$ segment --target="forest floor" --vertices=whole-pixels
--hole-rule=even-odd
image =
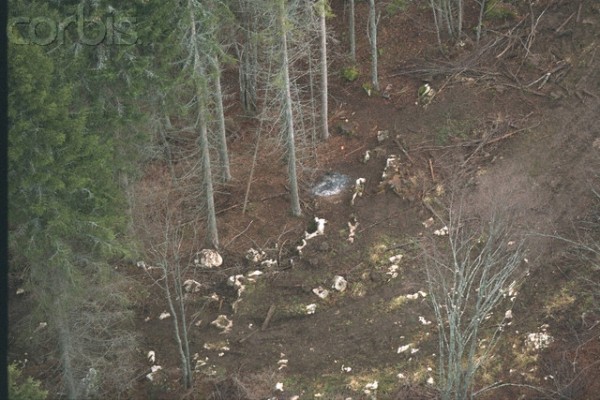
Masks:
[[[192,353],[198,353],[198,375],[201,388],[197,398],[233,399],[292,398],[361,399],[368,384],[378,380],[377,398],[426,398],[431,394],[426,381],[436,377],[437,327],[420,323],[435,319],[427,297],[404,301],[405,295],[428,291],[423,265],[414,238],[433,234],[440,222],[426,229],[422,223],[433,216],[421,200],[455,191],[452,185],[465,185],[463,212],[470,218],[500,211],[514,220],[519,234],[571,234],[576,220],[584,218],[591,205],[591,179],[599,164],[600,66],[599,43],[600,9],[590,2],[544,1],[515,21],[495,21],[497,34],[484,37],[479,48],[472,43],[449,49],[449,57],[441,58],[430,20],[430,10],[413,5],[394,15],[384,13],[380,23],[380,85],[390,96],[368,96],[362,85],[369,82],[370,59],[366,39],[359,39],[358,54],[361,75],[356,82],[347,82],[339,75],[349,61],[337,58],[330,68],[330,140],[318,146],[319,173],[304,180],[303,218],[290,217],[283,162],[275,169],[268,150],[260,154],[247,214],[243,215],[239,206],[219,215],[219,225],[223,236],[225,267],[216,272],[195,275],[199,282],[209,282],[197,296],[199,326],[191,329]],[[563,290],[574,277],[561,261],[561,247],[549,239],[534,236],[528,240],[531,273],[524,282],[513,308],[514,318],[511,328],[507,330],[494,360],[486,364],[479,386],[501,381],[545,387],[556,392],[569,391],[576,398],[588,398],[598,391],[600,344],[597,339],[598,329],[586,330],[579,315],[569,317],[569,295]],[[366,180],[366,193],[351,206],[352,189],[331,198],[316,198],[307,190],[325,173],[334,171]],[[253,150],[251,133],[233,143],[238,184],[217,200],[223,209],[242,203]],[[173,345],[171,321],[139,322],[146,348],[161,349],[162,365],[180,366]],[[523,351],[526,333],[537,332],[544,323],[557,341],[544,357]],[[380,187],[382,173],[389,155],[399,155],[402,165],[400,195]],[[325,235],[311,239],[299,258],[290,252],[314,216],[327,219]],[[336,1],[332,29],[339,42],[330,46],[331,54],[343,54],[347,41],[344,24],[346,10]],[[246,274],[259,268],[265,274],[247,283],[235,310],[236,290],[224,284],[230,275]],[[249,248],[260,248],[280,265],[265,269],[243,258]],[[427,108],[417,104],[417,90],[426,80],[437,93]],[[511,387],[489,393],[493,399],[534,396],[535,392]],[[234,323],[227,335],[209,323],[223,313]],[[148,305],[140,319],[161,314],[165,305],[160,300]],[[355,242],[349,244],[347,223],[353,214],[359,221]],[[349,285],[343,293],[330,289],[335,275],[343,276]],[[397,277],[392,278],[390,257],[402,253]],[[358,28],[367,17],[366,3],[357,5]],[[312,292],[318,286],[331,291],[324,300]],[[201,299],[215,291],[220,299],[208,304]],[[409,344],[419,352],[397,353],[397,348]],[[580,363],[576,372],[565,373],[572,360]],[[389,138],[380,142],[376,132],[389,130]],[[360,161],[367,149],[373,156],[366,164]],[[571,353],[578,348],[585,357],[575,360]],[[317,304],[313,315],[306,311],[309,304]],[[573,331],[580,332],[578,341],[572,340]],[[339,126],[352,131],[341,135]],[[166,386],[178,389],[177,380]],[[282,382],[283,392],[275,389]]]
[[[422,223],[434,216],[424,202],[447,203],[451,193],[460,198],[464,216],[485,220],[496,211],[512,220],[516,235],[528,235],[528,271],[514,304],[502,303],[498,314],[511,307],[514,321],[505,331],[495,355],[481,370],[478,388],[500,381],[528,385],[580,399],[593,399],[600,391],[599,315],[580,316],[581,303],[575,286],[576,264],[565,262],[566,246],[544,235],[573,235],[579,222],[589,217],[593,200],[591,189],[600,159],[600,9],[595,1],[540,0],[529,9],[518,10],[516,19],[488,21],[490,30],[477,45],[469,40],[440,54],[429,8],[412,3],[402,12],[383,11],[379,26],[380,86],[390,96],[368,95],[362,85],[370,81],[369,45],[362,30],[366,25],[367,3],[357,2],[359,79],[347,83],[340,71],[351,63],[339,55],[347,53],[346,2],[333,1],[332,35],[330,77],[330,140],[317,146],[318,171],[302,178],[303,217],[290,216],[284,163],[273,159],[267,145],[260,150],[246,214],[241,213],[254,147],[254,135],[248,131],[231,143],[234,183],[223,188],[216,199],[224,265],[216,270],[196,270],[187,277],[202,283],[200,290],[189,295],[191,354],[197,354],[194,390],[182,392],[179,355],[173,338],[173,320],[157,318],[168,306],[155,292],[150,277],[134,265],[119,269],[149,287],[146,296],[136,310],[136,326],[139,336],[139,377],[130,397],[149,399],[314,399],[366,399],[375,393],[378,399],[427,399],[435,395],[427,380],[437,379],[437,329],[430,300],[422,295],[428,288],[418,242],[444,226],[437,218],[428,228]],[[366,192],[351,206],[352,188],[330,198],[313,196],[309,190],[320,177],[333,171],[366,180]],[[402,166],[397,193],[379,185],[389,155],[398,155]],[[326,218],[325,234],[309,240],[300,257],[292,252],[313,217]],[[486,395],[492,399],[547,398],[523,386],[505,386]],[[548,349],[532,353],[524,349],[527,334],[539,332],[543,324],[555,340]],[[253,282],[247,279],[240,297],[227,283],[228,277],[256,270],[264,272]],[[260,249],[280,264],[267,269],[244,258],[250,248]],[[163,378],[150,382],[143,377],[150,371],[145,353],[154,349]],[[437,92],[428,106],[418,105],[417,90],[426,81]],[[226,334],[210,323],[223,314],[234,323]],[[353,214],[360,221],[354,242],[349,243],[347,223]],[[349,283],[343,293],[330,288],[337,274]],[[476,10],[467,10],[466,32],[476,24]],[[157,178],[153,169],[141,184],[155,189]],[[320,286],[331,291],[323,300],[312,291]],[[390,257],[402,254],[395,276]],[[379,142],[377,131],[389,131],[389,138]],[[372,157],[366,164],[360,159],[368,149]],[[341,134],[339,126],[351,127],[351,134]],[[379,388],[364,393],[375,380]],[[398,348],[410,344],[410,350],[398,353]],[[310,304],[317,304],[313,314],[306,311]],[[238,85],[226,81],[232,92]]]

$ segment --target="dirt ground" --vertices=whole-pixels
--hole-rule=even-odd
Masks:
[[[196,270],[188,277],[203,283],[199,291],[189,295],[191,354],[197,354],[194,390],[183,394],[171,319],[157,319],[168,305],[150,292],[136,310],[136,327],[140,336],[139,377],[130,398],[186,399],[369,399],[419,399],[436,398],[428,379],[436,377],[437,330],[432,309],[426,296],[404,301],[405,296],[429,290],[415,238],[432,235],[439,223],[427,228],[422,223],[433,216],[424,203],[432,199],[444,204],[454,195],[463,199],[465,215],[485,219],[497,211],[512,218],[517,234],[528,235],[529,274],[513,307],[514,321],[501,342],[497,358],[484,367],[480,387],[499,381],[542,387],[581,399],[595,399],[600,390],[598,326],[575,324],[581,318],[549,312],[549,303],[573,277],[564,264],[565,246],[544,235],[572,235],[579,221],[588,217],[592,204],[591,189],[600,166],[600,8],[596,1],[541,0],[517,11],[516,19],[488,21],[494,32],[483,37],[479,46],[468,40],[440,55],[428,8],[410,2],[407,10],[393,14],[383,10],[379,31],[381,88],[388,88],[389,97],[369,96],[361,86],[369,80],[369,51],[363,28],[366,24],[367,3],[357,2],[359,80],[347,83],[339,73],[350,62],[341,55],[347,53],[346,2],[332,1],[333,10],[330,79],[331,140],[318,146],[318,173],[303,177],[303,217],[290,216],[283,164],[274,165],[267,148],[260,151],[246,215],[241,212],[253,150],[251,127],[231,144],[234,183],[223,188],[216,199],[224,265],[216,270]],[[315,198],[307,189],[330,170],[366,180],[366,192],[351,206],[352,188],[332,198]],[[523,355],[524,335],[547,323],[556,342],[539,355]],[[379,185],[389,155],[398,155],[403,166],[399,194]],[[293,250],[314,216],[327,219],[325,234],[310,240],[299,256]],[[490,391],[489,399],[548,398],[526,388],[513,386]],[[279,265],[267,268],[244,258],[248,248],[260,248]],[[149,371],[145,353],[155,349],[162,377],[151,383],[143,378]],[[226,282],[230,276],[262,270],[253,283],[246,278],[241,296]],[[417,104],[417,90],[426,81],[437,92],[428,106]],[[134,265],[120,270],[151,288],[151,279]],[[228,334],[211,324],[221,314],[234,322]],[[359,220],[355,242],[349,243],[347,224],[352,214]],[[331,288],[334,277],[340,275],[349,283],[342,293]],[[580,374],[566,373],[565,360],[577,361]],[[466,32],[473,28],[477,10],[467,10]],[[390,256],[403,254],[394,278]],[[318,298],[312,290],[320,286],[331,291],[325,299]],[[352,135],[338,134],[340,124],[352,126]],[[399,347],[410,343],[418,352],[396,352]],[[378,142],[377,131],[389,130],[389,138]],[[368,384],[378,380],[378,389],[365,393]],[[371,160],[360,162],[365,150],[371,150]],[[313,314],[306,312],[311,304],[317,305]],[[227,81],[230,92],[238,85]]]

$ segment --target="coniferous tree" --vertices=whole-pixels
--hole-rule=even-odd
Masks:
[[[27,279],[37,304],[48,319],[48,324],[58,348],[65,391],[70,399],[80,398],[90,389],[81,383],[91,367],[87,359],[103,364],[92,351],[93,346],[112,346],[116,344],[108,331],[96,337],[90,331],[108,323],[116,324],[125,313],[116,313],[111,308],[112,300],[102,304],[95,303],[93,295],[112,271],[106,264],[107,258],[123,253],[117,239],[124,229],[123,198],[114,180],[112,143],[90,129],[89,113],[86,107],[76,101],[77,83],[66,80],[54,61],[40,46],[11,46],[9,61],[9,215],[11,260],[17,268],[14,272],[23,274]],[[88,324],[80,323],[83,317]]]
[[[278,0],[278,12],[279,26],[281,34],[282,58],[282,62],[281,69],[283,77],[283,83],[282,87],[284,102],[284,124],[287,150],[288,174],[288,179],[290,184],[291,198],[291,211],[294,216],[301,216],[301,210],[299,196],[297,174],[295,141],[294,118],[292,108],[291,85],[289,75],[289,63],[287,42],[286,11],[286,7],[285,0]]]

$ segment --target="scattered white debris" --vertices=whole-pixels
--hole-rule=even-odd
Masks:
[[[281,359],[277,362],[278,366],[278,370],[282,370],[282,369],[287,367],[288,365],[288,359]]]
[[[193,326],[200,327],[203,321],[204,320],[199,320],[193,324],[195,325]]]
[[[406,379],[406,376],[402,373],[398,373],[397,376],[398,379]]]
[[[389,130],[378,130],[377,133],[377,139],[379,143],[380,143],[388,139],[389,137]]]
[[[315,314],[317,306],[317,305],[313,303],[306,306],[306,312],[308,315]]]
[[[233,275],[228,278],[227,283],[229,286],[233,287],[237,290],[237,294],[239,298],[245,289],[245,285],[241,282],[245,279],[244,275],[239,274],[237,275]]]
[[[246,253],[246,259],[256,264],[262,261],[266,258],[266,254],[265,252],[261,250],[257,250],[253,248],[250,248]]]
[[[435,381],[434,381],[433,377],[429,377],[427,380],[427,384],[432,385],[434,385]]]
[[[155,363],[155,356],[156,358],[155,351],[150,350],[147,354],[147,358],[150,363],[153,364]]]
[[[194,260],[194,264],[201,267],[208,268],[212,268],[221,266],[223,262],[223,258],[216,250],[210,249],[204,249],[199,252],[197,256]]]
[[[223,352],[230,351],[230,349],[229,345],[227,341],[219,341],[221,342],[216,342],[210,343],[208,342],[204,343],[203,348],[207,350]],[[218,356],[222,357],[222,354]]]
[[[303,248],[307,245],[307,243],[305,239],[301,239],[300,244],[299,243],[296,247],[296,250],[299,255],[303,254],[302,253]]]
[[[305,231],[305,240],[309,240],[317,236],[325,235],[324,234],[325,225],[328,221],[322,218],[315,217],[314,222],[315,220],[316,226],[316,230],[312,232]]]
[[[541,350],[546,348],[555,340],[552,336],[545,332],[545,330],[538,333],[529,333],[525,342],[526,348],[531,351],[536,350]]]
[[[319,298],[324,299],[328,297],[329,293],[329,291],[321,286],[317,287],[312,290],[314,294],[316,294]]]
[[[340,292],[342,292],[346,290],[347,286],[347,282],[344,277],[337,275],[335,277],[334,275],[332,289],[334,289]]]
[[[389,155],[386,161],[386,166],[382,174],[382,184],[390,178],[399,173],[401,169],[401,164],[400,159],[398,155]]]
[[[137,261],[136,265],[138,268],[147,269],[146,265],[144,261]]]
[[[349,231],[348,242],[353,243],[355,239],[356,231],[358,227],[359,223],[355,215],[351,215],[350,219],[347,224],[349,229]]]
[[[22,288],[18,288],[16,291],[16,295],[21,295],[25,293],[25,290]]]
[[[431,217],[430,218],[422,222],[422,225],[427,229],[431,227],[434,223],[434,219],[435,218]]]
[[[362,197],[365,190],[366,180],[365,178],[359,178],[355,181],[354,192],[351,201],[351,205],[354,206],[355,201],[356,197]]]
[[[421,105],[425,108],[431,101],[435,94],[435,90],[427,83],[426,83],[418,88],[418,100],[416,104],[420,104]]]
[[[364,388],[364,390],[363,392],[368,395],[372,393],[372,391],[376,391],[378,388],[378,381],[376,380],[371,383],[367,383]]]
[[[268,259],[261,262],[261,267],[269,269],[270,268],[277,266],[277,261],[273,259]]]
[[[371,156],[371,154],[370,150],[366,150],[362,158],[361,157],[361,162],[366,163],[370,160]]]
[[[425,325],[429,325],[433,322],[431,321],[427,321],[424,317],[420,316],[419,315],[419,320],[421,324]]]
[[[342,365],[341,369],[341,373],[342,372],[348,373],[352,371],[352,368],[348,366],[347,368],[345,365]]]
[[[399,271],[398,273],[399,267],[400,266],[395,264],[388,267],[388,271],[385,273],[390,276],[390,279],[394,279],[398,277],[399,275]]]
[[[259,270],[256,270],[249,273],[248,273],[247,277],[250,278],[255,278],[259,276],[263,275],[263,272]]]
[[[163,369],[162,368],[162,367],[158,365],[153,365],[151,368],[151,372],[146,375],[146,377],[149,381],[153,381],[154,379],[154,374]]]
[[[163,312],[159,315],[159,319],[162,320],[166,319],[167,318],[171,317],[171,314],[165,311]]]
[[[418,352],[419,352],[420,349],[416,348],[412,348],[410,352],[412,353],[410,354],[414,354]]]
[[[280,391],[284,391],[283,387],[283,383],[279,382],[275,384],[275,390]]]
[[[211,322],[211,325],[223,330],[222,334],[229,333],[231,330],[233,325],[233,321],[228,319],[226,315],[219,315],[215,320]]]
[[[513,310],[507,310],[504,317],[505,319],[509,319],[509,320],[513,318],[512,311]]]
[[[195,293],[201,290],[201,284],[198,282],[192,279],[187,279],[189,280],[184,281],[183,285],[186,292],[191,293]]]
[[[233,275],[229,276],[227,280],[227,284],[228,286],[238,288],[243,285],[242,282],[245,279],[244,275],[239,274],[237,275]]]
[[[396,264],[401,261],[402,257],[403,259],[403,254],[398,254],[393,256],[392,255],[389,259],[389,262],[393,263],[391,264]]]
[[[445,226],[442,228],[434,231],[433,234],[439,236],[447,236],[449,231],[447,226]]]
[[[414,300],[418,298],[420,296],[424,298],[427,296],[427,293],[423,291],[419,291],[413,294],[407,294],[405,297],[409,299]]]
[[[151,319],[148,315],[144,320],[144,322],[149,322]]]
[[[404,352],[411,348],[413,345],[414,344],[410,343],[409,344],[401,346],[397,349],[397,353],[399,354]]]

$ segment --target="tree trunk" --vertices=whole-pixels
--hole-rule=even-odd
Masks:
[[[292,107],[292,103],[289,73],[289,65],[287,43],[287,31],[285,25],[285,0],[279,0],[279,15],[282,40],[282,63],[284,99],[284,109],[285,119],[284,123],[286,131],[287,156],[288,166],[288,176],[290,185],[291,197],[291,211],[294,216],[301,216],[301,210],[299,198],[296,165],[296,158],[294,125]]]
[[[320,17],[321,50],[321,90],[322,102],[321,107],[322,127],[322,131],[321,135],[323,140],[327,140],[329,137],[328,122],[328,77],[327,54],[327,41],[326,18],[328,5],[327,0],[322,0],[319,7]]]
[[[66,391],[67,397],[70,400],[76,400],[78,397],[78,389],[75,381],[74,372],[74,368],[72,360],[73,352],[72,337],[63,307],[60,300],[57,300],[56,314],[54,319],[57,325],[57,331],[59,340],[62,375]]]
[[[223,98],[221,86],[221,71],[219,63],[216,57],[211,58],[214,70],[215,99],[218,125],[219,154],[222,177],[223,181],[227,182],[232,179],[228,154],[226,135],[225,119],[224,115]]]
[[[350,54],[352,62],[356,64],[356,48],[355,25],[355,0],[350,0],[349,25]]]
[[[256,17],[254,12],[249,7],[251,0],[240,0],[241,21],[244,32],[244,42],[242,48],[238,53],[238,57],[240,62],[239,72],[240,94],[240,98],[243,109],[247,114],[252,116],[256,114],[257,108],[257,82],[258,60],[258,47],[256,37]]]
[[[206,239],[207,243],[218,250],[219,244],[218,233],[216,221],[216,214],[214,202],[214,195],[211,166],[209,147],[207,129],[207,112],[205,103],[205,99],[207,94],[205,78],[205,70],[201,62],[197,43],[193,42],[193,49],[194,60],[193,71],[193,77],[195,89],[199,130],[199,143],[202,163],[203,179],[206,200],[207,216],[207,234]],[[194,41],[197,36],[196,32],[194,11],[192,1],[190,0],[188,4],[191,20],[191,37]]]
[[[375,5],[375,0],[369,0],[369,36],[371,48],[372,68],[372,86],[375,91],[379,91],[378,70],[378,64],[377,41],[377,21]]]
[[[164,283],[165,293],[170,311],[172,315],[175,335],[175,338],[180,356],[180,359],[182,364],[183,382],[184,388],[189,389],[192,385],[192,378],[190,364],[190,359],[185,356],[184,345],[179,328],[180,319],[183,326],[186,323],[183,315],[179,315],[176,311],[171,294],[169,286],[170,283],[168,277],[168,265],[163,265],[164,280],[163,278]]]

